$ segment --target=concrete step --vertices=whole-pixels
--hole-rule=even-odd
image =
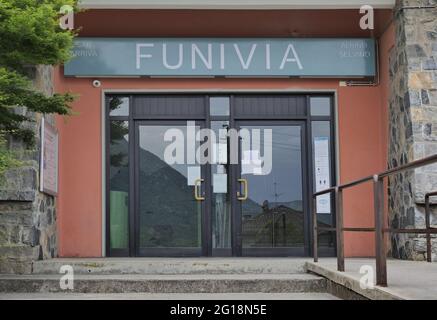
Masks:
[[[288,274],[305,273],[304,266],[305,262],[311,260],[308,258],[206,258],[79,258],[62,258],[39,261],[34,261],[32,274],[58,274],[62,265],[72,265],[75,274],[170,274],[280,274]]]
[[[0,294],[0,300],[215,300],[219,301],[234,300],[339,300],[339,298],[329,293],[311,292],[303,293],[120,293],[122,294],[114,293],[109,294],[95,293],[14,293]]]
[[[220,274],[207,274],[197,275],[188,274],[184,275],[74,275],[74,289],[68,292],[77,293],[287,293],[310,292],[326,292],[327,283],[325,278],[309,274],[240,274],[236,275]],[[60,287],[60,280],[62,275],[0,275],[0,292],[7,293],[42,293],[65,292]]]

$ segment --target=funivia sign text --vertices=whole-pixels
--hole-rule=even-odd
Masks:
[[[278,76],[293,77],[305,76],[312,77],[369,77],[375,75],[375,45],[373,39],[303,39],[281,38],[269,39],[259,38],[229,39],[215,38],[211,39],[163,38],[77,38],[73,52],[73,59],[65,65],[64,72],[66,76],[178,76],[190,77],[203,76],[270,77]]]

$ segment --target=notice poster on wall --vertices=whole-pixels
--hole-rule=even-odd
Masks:
[[[41,142],[40,169],[40,191],[51,195],[56,196],[58,192],[58,133],[55,127],[46,122],[43,117],[41,124]]]
[[[329,137],[314,137],[314,152],[315,172],[316,192],[324,190],[330,187],[329,145]],[[317,197],[317,213],[324,214],[331,214],[331,197],[329,193]]]
[[[213,157],[212,155],[213,163],[218,164],[227,164],[228,157],[227,152],[227,144],[225,143],[219,142],[221,143],[214,143],[212,146],[212,151]]]
[[[227,174],[213,174],[213,193],[227,193]]]
[[[194,186],[197,180],[201,178],[201,170],[200,166],[189,166],[187,170],[187,185],[190,186]]]

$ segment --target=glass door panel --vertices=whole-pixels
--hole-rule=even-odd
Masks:
[[[240,175],[238,191],[242,194],[246,192],[245,200],[240,200],[239,205],[241,216],[241,242],[243,254],[260,254],[273,255],[281,248],[285,254],[287,248],[295,248],[290,253],[303,253],[305,222],[303,194],[303,182],[302,141],[303,125],[275,124],[268,124],[264,122],[260,125],[245,124],[239,126],[241,138],[240,143]]]

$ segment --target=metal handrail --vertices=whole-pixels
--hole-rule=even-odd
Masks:
[[[385,171],[378,174],[373,175],[362,178],[343,184],[325,189],[320,191],[313,194],[313,196],[317,196],[325,194],[331,192],[335,191],[335,188],[345,189],[365,182],[372,181],[376,175],[377,176],[383,178],[394,174],[413,169],[428,165],[437,162],[437,154],[410,162],[407,164],[394,168]]]
[[[437,228],[431,228],[430,223],[430,196],[437,196],[437,191],[425,194],[425,229],[384,228],[384,178],[406,171],[432,164],[437,162],[437,154],[384,171],[377,174],[359,179],[343,184],[328,188],[319,192],[315,192],[312,196],[311,208],[313,227],[313,252],[314,262],[318,262],[318,231],[336,231],[337,267],[338,271],[344,272],[345,268],[344,261],[344,231],[355,232],[375,232],[375,248],[376,270],[376,284],[382,286],[387,286],[387,262],[384,233],[407,233],[426,234],[427,248],[427,261],[431,263],[431,234],[437,234]],[[343,226],[343,190],[373,180],[375,227],[353,228]],[[336,218],[336,227],[318,227],[317,214],[317,206],[316,201],[317,197],[329,193],[334,193]]]

